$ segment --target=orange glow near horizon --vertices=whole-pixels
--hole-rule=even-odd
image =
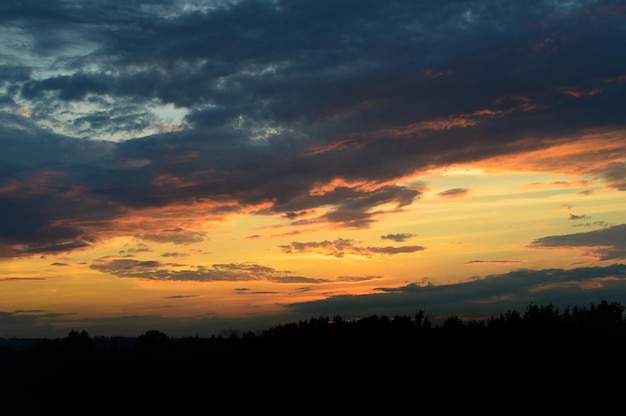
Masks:
[[[4,294],[19,290],[30,295],[1,299],[0,309],[9,310],[31,303],[33,309],[51,309],[55,303],[48,298],[51,292],[62,298],[55,308],[75,302],[83,308],[98,310],[111,302],[109,294],[117,294],[119,306],[124,304],[124,297],[131,293],[135,309],[148,308],[176,295],[190,296],[183,307],[172,301],[171,311],[197,309],[198,314],[212,302],[230,306],[219,310],[224,315],[240,313],[241,306],[281,309],[277,304],[324,298],[324,293],[371,293],[376,287],[400,285],[427,277],[432,282],[448,283],[464,279],[471,264],[473,274],[486,274],[515,269],[522,264],[535,263],[554,249],[522,249],[502,243],[509,241],[527,243],[539,235],[530,224],[543,218],[548,229],[541,232],[555,234],[569,232],[563,206],[580,204],[575,193],[585,181],[569,177],[571,192],[553,194],[549,188],[525,188],[530,183],[551,183],[559,180],[561,174],[491,173],[494,167],[533,166],[533,154],[509,158],[508,162],[492,160],[484,164],[485,169],[474,167],[449,171],[443,170],[430,177],[417,176],[407,180],[419,180],[429,184],[430,191],[403,211],[383,214],[385,221],[376,221],[369,229],[355,230],[322,227],[309,229],[287,223],[278,216],[248,216],[241,211],[237,214],[223,214],[208,222],[204,213],[225,206],[221,203],[197,203],[198,209],[190,213],[185,205],[138,211],[117,220],[115,232],[99,232],[99,241],[88,248],[74,252],[3,261],[4,266],[0,274]],[[563,267],[580,262],[591,262],[594,253],[583,249],[560,249],[558,259],[551,255],[550,264]],[[225,270],[211,268],[217,264],[233,264],[232,272],[245,270],[244,262],[268,268],[257,275],[249,268],[250,276],[239,282],[229,281]],[[119,269],[89,269],[107,259],[132,259],[137,265]],[[275,226],[292,229],[295,233],[267,234],[261,239],[248,239],[251,230]],[[452,186],[472,189],[471,193],[447,201],[436,196]],[[73,287],[74,276],[92,276],[82,281],[80,301],[61,294]],[[563,144],[551,152],[581,157],[584,145]],[[175,280],[182,270],[189,270],[189,276],[208,276],[201,268],[211,271],[211,282]],[[588,139],[597,144],[598,151],[612,151],[616,144],[594,136]],[[380,235],[411,233],[403,242],[381,241]],[[290,276],[323,279],[323,283],[306,284],[306,280],[283,283]],[[341,280],[338,275],[365,276],[387,276],[371,280]],[[322,189],[328,191],[347,184],[339,180]],[[536,200],[527,194],[535,192],[549,196]],[[117,312],[125,314],[130,306],[120,306]],[[141,278],[141,269],[154,277]],[[505,236],[500,233],[501,227],[509,228]],[[549,158],[551,153],[543,151],[543,158]],[[612,191],[599,189],[609,197]],[[241,293],[237,287],[250,287]],[[510,185],[516,176],[518,185]],[[47,299],[43,306],[37,299]],[[624,197],[615,193],[613,199]],[[254,220],[255,226],[246,219]]]

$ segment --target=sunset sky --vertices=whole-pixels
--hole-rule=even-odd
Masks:
[[[137,1],[3,0],[0,9],[0,337],[64,337],[72,330],[85,330],[92,336],[137,336],[155,328],[175,337],[263,330],[282,323],[324,316],[348,318],[424,314],[436,325],[454,314],[465,321],[486,319],[511,310],[523,312],[530,303],[566,307],[626,301],[626,9],[623,1],[561,0],[488,1],[272,0]]]

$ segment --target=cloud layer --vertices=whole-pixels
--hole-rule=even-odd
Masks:
[[[3,2],[1,17],[3,29],[0,139],[2,143],[0,197],[4,221],[0,228],[3,256],[18,256],[79,249],[99,238],[118,218],[146,209],[160,209],[176,204],[189,208],[197,204],[214,214],[264,207],[257,212],[271,215],[335,207],[309,220],[363,228],[376,221],[376,208],[387,203],[400,208],[417,200],[421,191],[397,185],[401,178],[430,167],[483,160],[503,155],[552,148],[564,139],[581,141],[583,132],[623,129],[623,98],[626,86],[626,65],[618,52],[624,49],[624,9],[619,2],[578,1],[574,2],[530,1],[513,4],[466,1],[437,4],[395,1],[339,2],[313,1],[292,2],[258,1],[184,3],[176,2],[29,2]],[[623,140],[604,150],[606,163],[590,174],[601,175],[609,185],[623,190],[626,166],[616,155],[625,150]],[[450,189],[441,196],[460,196],[467,190]]]

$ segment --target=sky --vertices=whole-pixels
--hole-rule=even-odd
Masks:
[[[562,311],[606,302],[626,304],[626,6],[623,1],[566,0],[484,1],[264,0],[142,1],[4,0],[0,5],[0,337],[65,337],[72,329],[96,336],[137,336],[154,329],[173,337],[237,334],[320,317],[352,319],[374,316],[412,316],[420,310],[436,326],[454,315],[464,321],[485,320],[509,311],[524,312],[529,305],[551,305]]]

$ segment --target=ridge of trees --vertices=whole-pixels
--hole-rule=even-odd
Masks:
[[[626,339],[626,320],[624,316],[625,307],[618,302],[609,303],[603,299],[598,305],[591,303],[589,307],[568,307],[561,311],[551,304],[543,305],[529,304],[523,313],[511,310],[485,320],[463,320],[456,315],[451,315],[440,325],[433,325],[424,310],[418,310],[413,316],[397,315],[392,317],[373,315],[353,320],[345,320],[339,315],[314,317],[296,322],[282,323],[258,333],[230,331],[227,335],[214,335],[207,338],[191,337],[171,338],[157,328],[149,330],[120,347],[114,343],[105,349],[109,351],[114,351],[131,349],[138,354],[201,348],[210,344],[214,346],[222,344],[259,344],[263,342],[295,342],[350,341],[383,340],[392,341],[407,340],[413,337],[440,336],[494,337],[513,336],[517,337],[540,336],[551,338],[578,335],[591,335]],[[86,331],[71,330],[65,339],[43,339],[25,348],[25,354],[36,354],[43,351],[62,353],[68,356],[84,356],[96,353],[98,349],[94,341]],[[0,346],[0,364],[17,353],[12,346]]]
[[[506,389],[507,382],[516,382],[531,374],[539,375],[533,379],[545,384],[542,389],[551,390],[550,381],[557,375],[565,380],[574,380],[582,374],[593,375],[594,380],[612,380],[613,375],[626,371],[626,324],[623,305],[602,300],[597,306],[567,308],[562,311],[550,304],[545,306],[530,304],[524,312],[508,311],[484,320],[465,321],[453,314],[440,325],[433,325],[422,309],[411,316],[370,316],[354,320],[345,320],[340,316],[321,316],[297,322],[282,323],[261,332],[231,333],[203,338],[199,336],[172,338],[156,328],[149,330],[122,346],[112,343],[101,349],[87,332],[73,330],[63,339],[45,339],[20,350],[6,346],[0,347],[0,390],[8,397],[47,413],[53,407],[66,408],[68,392],[89,402],[98,402],[113,412],[133,402],[143,410],[150,402],[160,412],[165,396],[161,395],[147,403],[137,391],[166,392],[177,407],[181,403],[176,397],[188,397],[191,390],[201,399],[209,388],[217,397],[231,395],[233,386],[241,386],[247,393],[262,390],[301,392],[302,385],[319,388],[314,384],[319,376],[328,381],[341,380],[343,386],[360,386],[380,380],[398,380],[409,374],[413,377],[407,386],[413,389],[425,388],[426,384],[443,385],[453,379],[458,383],[473,387],[476,375],[499,380]],[[102,392],[108,392],[110,401],[102,401]]]

